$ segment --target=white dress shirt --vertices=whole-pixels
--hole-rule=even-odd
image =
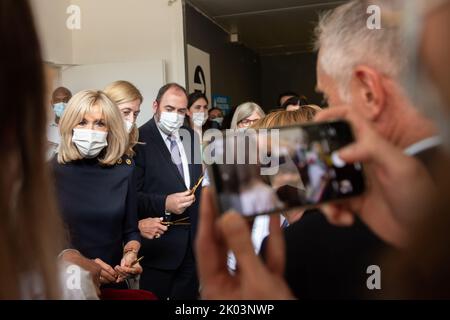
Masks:
[[[178,130],[177,132],[173,133],[172,135],[176,140],[180,154],[182,163],[184,179],[185,184],[187,189],[190,189],[190,185],[191,183],[190,178],[189,167],[187,157],[182,143],[179,134]],[[157,125],[158,131],[159,131],[164,142],[168,149],[169,153],[171,152],[170,148],[170,144],[169,135],[165,134]]]
[[[431,148],[436,147],[442,144],[442,138],[438,136],[433,136],[419,141],[411,145],[405,149],[404,148],[404,152],[406,155],[413,156],[423,151]]]

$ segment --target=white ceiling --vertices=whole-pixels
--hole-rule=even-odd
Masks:
[[[330,9],[345,2],[333,0],[188,0],[189,3],[202,11],[230,33],[238,33],[239,41],[262,55],[285,54],[307,51],[311,49],[312,43],[314,26],[319,12]]]

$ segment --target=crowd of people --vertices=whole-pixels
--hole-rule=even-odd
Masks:
[[[211,105],[206,94],[197,91],[189,94],[182,85],[169,83],[160,88],[152,104],[154,117],[140,127],[136,123],[142,108],[151,108],[138,88],[129,81],[118,79],[104,88],[90,88],[74,93],[64,86],[53,90],[51,74],[44,65],[30,7],[27,0],[2,0],[0,4],[0,42],[4,44],[0,64],[0,91],[6,100],[0,105],[0,137],[6,165],[0,176],[0,299],[106,299],[111,293],[120,298],[131,296],[141,299],[191,299],[400,298],[450,298],[450,255],[446,248],[450,226],[448,191],[450,139],[449,45],[445,35],[450,19],[450,1],[395,0],[349,1],[321,16],[316,29],[317,71],[317,88],[327,100],[327,109],[311,104],[304,95],[289,91],[280,94],[277,106],[261,106],[251,101],[238,104],[231,114]],[[339,151],[339,159],[348,164],[363,163],[367,188],[363,195],[335,202],[259,216],[251,220],[251,229],[245,216],[250,211],[269,212],[275,209],[271,198],[276,192],[271,188],[288,184],[279,176],[254,178],[251,187],[242,191],[239,206],[229,206],[229,212],[219,212],[208,167],[200,160],[204,147],[211,142],[205,133],[227,129],[237,133],[327,121],[342,119],[352,124],[355,142]],[[314,182],[310,191],[303,180],[315,180],[311,172],[298,169],[298,164],[286,162],[278,166],[282,173],[292,167],[297,174],[293,185],[305,196],[320,189],[321,181]],[[383,12],[383,28],[376,30],[367,27],[367,7],[375,2]],[[313,144],[304,161],[325,165],[320,144]],[[81,286],[74,288],[67,285],[67,267],[79,267]],[[382,286],[368,286],[368,271],[372,265],[381,270]],[[290,196],[291,208],[299,204]],[[278,198],[284,199],[279,187]]]

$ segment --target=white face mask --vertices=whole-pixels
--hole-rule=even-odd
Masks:
[[[73,132],[72,142],[76,145],[81,155],[85,158],[94,158],[99,155],[102,150],[108,145],[107,141],[107,137],[108,133],[100,131],[85,129],[74,129]]]
[[[220,125],[222,125],[224,118],[223,117],[219,117],[212,120],[216,122]]]
[[[192,114],[192,120],[195,126],[198,127],[202,127],[205,123],[207,121],[207,117],[204,112],[196,112]]]
[[[165,134],[170,135],[179,130],[180,129],[184,122],[185,116],[179,114],[175,112],[163,112],[160,114],[160,118],[158,122],[158,126]]]
[[[125,125],[125,126],[127,133],[130,133],[134,125],[134,123],[127,120],[124,121]]]

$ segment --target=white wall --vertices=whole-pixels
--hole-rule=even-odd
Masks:
[[[174,81],[185,85],[184,41],[182,4],[180,0],[169,6],[167,0],[73,0],[74,3],[80,6],[82,14],[82,28],[73,34],[74,53],[73,60],[75,64],[91,64],[95,63],[164,60],[167,68],[166,75],[169,82]]]
[[[44,60],[48,62],[59,64],[71,64],[73,57],[72,33],[66,26],[66,18],[67,20],[66,10],[72,0],[30,0],[34,12],[36,24],[41,41],[41,45],[43,52]]]
[[[93,64],[78,66],[74,66],[64,69],[61,74],[62,83],[75,92],[87,89],[100,89],[104,88],[109,84],[118,79],[125,79],[133,83],[139,90],[143,96],[144,100],[141,108],[141,112],[137,120],[137,125],[140,126],[147,122],[153,115],[152,103],[155,98],[160,87],[165,84],[164,63],[160,60],[153,61],[99,64]]]
[[[164,60],[166,68],[165,73],[167,82],[177,82],[185,86],[185,62],[182,0],[178,0],[169,6],[167,0],[31,0],[36,14],[46,61],[64,65],[81,64],[94,64],[118,62],[128,62]],[[66,28],[66,20],[69,16],[65,11],[70,4],[78,5],[81,10],[81,29],[72,31]]]

